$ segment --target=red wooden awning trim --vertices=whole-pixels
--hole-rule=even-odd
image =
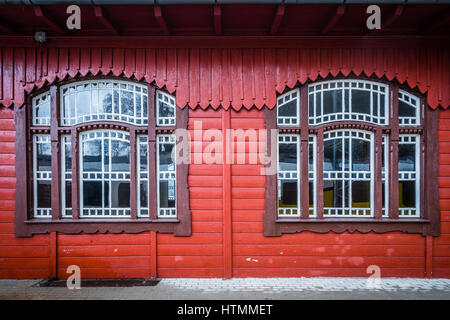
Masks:
[[[302,84],[309,80],[314,81],[329,75],[335,76],[341,73],[345,76],[350,74],[382,77],[404,83],[413,88],[417,87],[422,93],[427,93],[428,105],[433,109],[439,107],[448,108],[450,104],[450,50],[446,48],[319,48],[240,48],[232,49],[216,48],[212,49],[202,48],[144,48],[140,49],[120,48],[77,48],[1,47],[0,52],[0,104],[8,107],[12,105],[20,106],[24,104],[25,93],[66,78],[86,75],[111,74],[153,82],[160,88],[165,88],[171,93],[175,92],[178,106],[195,108],[199,106],[204,109],[211,106],[215,109],[221,106],[226,109],[231,107],[236,110],[243,108],[249,109],[255,106],[260,109],[265,105],[272,109],[275,105],[277,92],[282,93],[287,87],[291,88],[298,83]]]

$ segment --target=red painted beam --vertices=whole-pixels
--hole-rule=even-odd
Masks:
[[[150,231],[151,254],[150,257],[150,278],[156,279],[157,277],[157,233],[154,231]]]
[[[65,30],[60,27],[56,24],[48,17],[44,14],[40,6],[33,6],[33,9],[36,17],[38,17],[49,26],[51,30],[58,34],[66,34]]]
[[[157,21],[161,29],[165,35],[169,35],[170,34],[170,30],[166,21],[162,13],[161,7],[159,5],[155,5],[154,8],[154,14]]]
[[[111,32],[115,35],[119,35],[119,33],[118,31],[113,25],[110,21],[105,15],[101,6],[94,6],[94,11],[95,15],[102,24]]]
[[[425,273],[427,278],[431,279],[433,274],[432,272],[432,268],[433,248],[433,237],[431,236],[427,236],[426,239],[426,248],[425,246],[426,254],[426,260]]]
[[[332,16],[328,19],[326,24],[321,31],[321,34],[325,34],[329,32],[343,16],[345,12],[345,5],[338,5],[336,10]]]
[[[397,5],[392,13],[384,22],[381,26],[381,31],[390,25],[401,16],[404,11],[404,6],[402,5]]]
[[[218,35],[222,34],[222,15],[221,6],[219,5],[215,5],[214,8],[214,23],[215,33]]]
[[[283,18],[285,13],[285,6],[283,3],[282,5],[278,5],[277,8],[276,13],[273,19],[270,30],[270,34],[273,35],[277,33],[281,24]]]

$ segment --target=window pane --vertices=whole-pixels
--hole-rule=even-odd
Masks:
[[[160,118],[161,117],[174,117],[174,108],[168,104],[160,100],[159,101],[159,110],[158,110]]]
[[[148,183],[145,181],[140,183],[140,207],[143,208],[147,207],[148,205]]]
[[[398,105],[399,103],[398,116],[401,117],[415,117],[416,115],[416,109],[412,106],[404,102],[399,100]]]
[[[123,208],[130,207],[130,182],[126,181],[112,181],[111,184],[111,207],[114,208]]]
[[[280,184],[280,189],[281,199],[279,199],[279,206],[280,208],[285,207],[297,207],[298,203],[298,192],[297,180],[282,180]]]
[[[147,171],[148,169],[148,164],[147,155],[148,145],[146,144],[139,144],[140,152],[139,150],[140,157],[139,161],[140,165],[140,170],[143,171]]]
[[[337,113],[343,112],[342,111],[342,91],[340,90],[334,90],[330,91],[324,91],[323,94],[323,102],[324,114]]]
[[[288,143],[280,143],[279,146],[279,165],[280,171],[297,171],[297,144],[292,143],[286,144]]]
[[[129,143],[123,141],[113,140],[111,142],[111,171],[130,171],[130,147]]]
[[[369,208],[370,206],[370,181],[352,181],[352,207],[361,208]]]
[[[90,92],[88,91],[82,91],[77,93],[77,110],[78,116],[87,115],[85,114],[90,114]]]
[[[83,206],[86,207],[102,207],[102,182],[100,181],[84,181],[83,184]]]
[[[87,141],[83,143],[83,171],[102,171],[102,167],[101,146],[101,140],[94,140],[92,141]]]
[[[166,144],[162,143],[163,144],[159,144],[159,170],[162,171],[167,171],[174,170],[175,168],[171,155],[175,145],[171,143],[170,144]]]
[[[50,180],[46,180],[44,181],[37,181],[37,207],[40,208],[51,208],[51,182]]]
[[[409,208],[414,207],[416,206],[416,202],[415,181],[399,181],[399,208]]]
[[[37,146],[37,171],[51,171],[51,144],[49,143],[38,143]]]
[[[121,100],[122,114],[127,115],[134,115],[134,104],[133,93],[129,91],[123,91],[125,90],[121,91]]]
[[[175,190],[175,181],[172,180],[168,181],[161,180],[159,185],[160,203],[159,202],[160,208],[174,208],[175,206],[175,197],[176,199]]]
[[[343,203],[342,194],[342,181],[340,180],[324,180],[323,183],[323,193],[324,207],[342,207]]]
[[[309,181],[309,207],[312,208],[313,208],[314,204],[314,183],[313,181]]]
[[[285,104],[284,104],[278,108],[278,116],[295,117],[297,116],[297,102],[295,99],[291,101]]]
[[[65,207],[67,208],[71,208],[72,206],[72,185],[71,181],[66,181],[65,184]]]
[[[352,139],[352,171],[370,171],[370,144],[368,141],[357,139]]]
[[[111,113],[112,111],[112,95],[110,90],[99,90],[99,98],[100,104],[99,108],[101,113]]]
[[[314,169],[314,145],[311,143],[309,143],[308,148],[308,171],[313,171]]]
[[[370,93],[371,92],[362,90],[352,89],[352,110],[353,112],[370,114]]]
[[[72,170],[72,159],[71,144],[67,143],[65,143],[65,151],[64,149],[65,155],[65,171],[67,172],[71,172]]]
[[[337,171],[342,170],[342,139],[333,139],[324,141],[324,158],[323,171]]]
[[[405,144],[401,143],[400,142],[399,147],[398,162],[399,160],[398,167],[399,171],[415,171],[415,150],[416,146],[413,144]]]

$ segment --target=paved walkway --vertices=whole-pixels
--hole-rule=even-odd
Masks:
[[[375,283],[369,283],[367,278],[270,278],[266,279],[256,278],[238,278],[230,280],[214,279],[162,279],[157,286],[149,287],[87,287],[76,290],[70,290],[64,287],[31,287],[39,280],[0,280],[0,299],[125,299],[148,299],[152,300],[179,299],[189,300],[194,299],[204,300],[221,299],[238,300],[259,299],[263,300],[272,299],[408,299],[441,299],[450,300],[450,279],[429,279],[393,278],[382,278],[379,284]]]

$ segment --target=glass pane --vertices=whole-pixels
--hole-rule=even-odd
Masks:
[[[320,116],[321,114],[321,95],[320,93],[316,93],[315,99],[316,103],[316,116]]]
[[[386,191],[385,189],[386,185],[384,181],[382,183],[382,208],[385,208],[385,203]]]
[[[103,152],[104,158],[103,156],[104,169],[107,173],[108,172],[110,168],[109,167],[110,156],[109,147],[110,141],[109,139],[105,139],[103,142]]]
[[[91,105],[92,113],[96,114],[99,113],[98,102],[98,92],[97,90],[93,90],[91,93]]]
[[[311,181],[309,181],[309,206],[311,209],[314,205],[314,183]]]
[[[40,100],[40,102],[41,104],[35,109],[35,113],[36,117],[50,117],[50,100],[49,96],[44,95]]]
[[[281,171],[297,171],[297,144],[292,144],[280,143],[279,146],[279,167]]]
[[[37,171],[51,171],[51,144],[49,143],[38,143],[37,146]]]
[[[139,144],[140,149],[139,154],[140,152],[140,157],[139,161],[140,165],[140,170],[143,171],[147,171],[148,169],[148,164],[147,155],[148,145],[146,144]]]
[[[309,105],[309,117],[314,117],[314,95],[311,95],[310,93],[308,101]]]
[[[111,184],[111,207],[114,208],[125,208],[130,207],[130,182],[128,181],[112,181]]]
[[[342,91],[340,90],[334,90],[330,91],[324,91],[323,94],[323,102],[324,114],[337,113],[343,112],[342,111]]]
[[[323,183],[323,195],[324,207],[342,207],[343,202],[342,195],[342,181],[340,180],[324,180]]]
[[[121,100],[122,114],[127,115],[134,115],[134,102],[133,93],[129,91],[126,91],[122,90],[121,93]]]
[[[160,208],[174,208],[175,206],[175,181],[171,180],[169,181],[160,181],[159,186],[159,196],[160,200],[159,204]]]
[[[90,114],[90,91],[82,91],[77,93],[77,112],[78,116],[84,115],[86,114]]]
[[[108,90],[99,90],[99,112],[104,113],[111,113],[112,111],[112,96],[110,91]]]
[[[279,207],[297,207],[298,203],[298,192],[297,180],[282,180],[280,183],[280,191],[281,197],[279,200]]]
[[[140,207],[143,208],[148,206],[148,183],[145,181],[144,181],[140,183]]]
[[[170,171],[175,169],[174,163],[171,156],[173,150],[175,145],[173,144],[167,144],[161,143],[163,144],[159,144],[159,170],[162,171]]]
[[[71,208],[72,206],[72,185],[71,181],[66,181],[65,184],[65,207],[67,208]]]
[[[51,181],[47,180],[45,181],[37,181],[37,207],[40,208],[51,208]]]
[[[159,110],[158,110],[160,118],[161,117],[174,117],[174,108],[168,104],[164,103],[164,102],[159,100]]]
[[[370,144],[368,141],[357,139],[352,139],[352,171],[370,171]]]
[[[101,141],[97,140],[87,141],[83,143],[83,171],[102,171],[101,146]]]
[[[370,206],[370,181],[352,181],[352,207],[359,208],[369,208]]]
[[[342,139],[334,139],[332,140],[328,140],[324,141],[324,158],[323,171],[337,171],[342,170]]]
[[[399,181],[399,208],[409,208],[414,207],[416,206],[416,202],[415,195],[416,197],[415,186],[416,181]]]
[[[314,163],[314,148],[313,144],[310,143],[308,146],[308,169],[309,171],[313,171]]]
[[[398,113],[399,117],[415,117],[416,115],[416,109],[408,104],[404,102],[399,100],[399,106]]]
[[[118,90],[114,90],[113,94],[114,96],[114,112],[115,114],[119,114],[120,112],[119,106],[120,106],[119,96],[119,92]]]
[[[353,112],[370,114],[370,92],[368,91],[353,89],[352,92],[352,110]]]
[[[65,171],[67,172],[71,172],[72,170],[71,165],[72,167],[72,159],[71,144],[67,144],[66,142],[65,147]]]
[[[413,144],[399,144],[399,148],[398,161],[399,161],[398,166],[399,171],[415,171],[415,145]]]
[[[102,207],[102,182],[98,181],[83,181],[83,206],[86,207]]]
[[[295,99],[283,105],[278,108],[278,116],[295,117],[297,116],[297,102]]]
[[[129,143],[123,141],[113,140],[111,142],[111,171],[130,171],[130,147]]]
[[[107,181],[104,182],[104,187],[103,194],[104,200],[103,198],[104,203],[103,205],[108,208],[109,206],[110,193],[109,190],[109,182]]]

